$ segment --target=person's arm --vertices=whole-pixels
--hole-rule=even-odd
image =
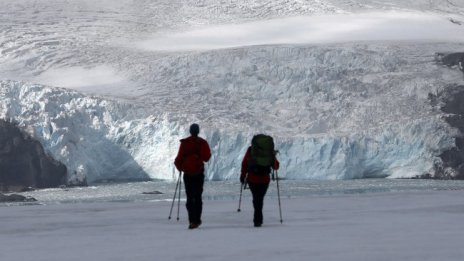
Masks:
[[[182,171],[181,167],[182,167],[184,151],[185,150],[183,144],[183,140],[179,141],[181,142],[178,153],[175,159],[174,163],[177,169],[177,170]]]
[[[280,166],[280,164],[276,157],[274,157],[274,163],[272,167],[274,170],[278,170]]]
[[[204,141],[202,144],[201,151],[202,160],[205,162],[208,162],[210,160],[211,156],[211,151],[208,143],[206,142],[208,141]]]

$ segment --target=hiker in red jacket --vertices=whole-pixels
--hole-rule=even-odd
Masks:
[[[271,168],[275,170],[279,169],[279,162],[275,156],[275,152],[272,150],[272,156],[273,158],[271,166],[266,168],[256,168],[250,165],[252,155],[251,154],[252,147],[250,146],[247,151],[242,161],[241,169],[240,182],[243,184],[247,183],[251,191],[253,200],[254,214],[253,222],[255,227],[260,227],[263,222],[263,216],[262,212],[263,206],[263,200],[269,186],[270,178]]]
[[[180,141],[181,143],[179,150],[174,162],[177,169],[184,173],[183,180],[184,180],[187,199],[186,206],[189,218],[189,229],[193,229],[197,228],[201,225],[202,205],[202,196],[204,181],[204,162],[208,162],[211,156],[210,148],[206,140],[199,137],[198,136],[200,129],[198,124],[192,124],[190,127],[190,132],[191,136]]]

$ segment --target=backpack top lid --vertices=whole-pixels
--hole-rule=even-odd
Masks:
[[[258,134],[252,138],[251,155],[252,160],[255,165],[265,167],[269,167],[273,165],[275,152],[274,149],[274,142],[272,137],[267,135],[262,134]]]

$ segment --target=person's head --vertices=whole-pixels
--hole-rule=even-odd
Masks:
[[[191,125],[189,131],[192,136],[198,136],[199,132],[200,132],[200,128],[198,124],[195,123]]]

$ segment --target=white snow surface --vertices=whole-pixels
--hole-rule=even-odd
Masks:
[[[163,34],[158,34],[151,40],[145,40],[135,45],[140,48],[157,51],[179,51],[206,50],[268,44],[306,44],[311,43],[316,44],[342,42],[365,41],[391,41],[398,40],[463,42],[464,38],[463,29],[447,20],[441,15],[432,14],[421,12],[410,12],[386,11],[378,12],[322,15],[303,17],[284,18],[240,24],[231,24],[209,27],[186,32]]]
[[[454,191],[383,193],[295,198],[282,200],[283,224],[279,224],[279,215],[276,198],[265,199],[263,228],[252,227],[252,211],[251,200],[247,197],[242,203],[242,212],[236,212],[237,201],[204,201],[203,225],[197,230],[187,230],[186,212],[182,206],[179,222],[167,218],[171,202],[90,203],[25,206],[11,206],[0,212],[2,223],[0,227],[1,260],[45,261],[66,260],[72,261],[89,260],[111,261],[118,260],[280,260],[344,260],[348,261],[369,260],[406,260],[413,261],[436,260],[461,261],[464,254],[462,246],[463,235],[459,228],[462,224],[464,191]]]
[[[429,104],[428,95],[442,90],[450,85],[463,83],[462,73],[436,64],[434,57],[435,52],[463,51],[464,3],[456,1],[354,1],[244,1],[239,0],[213,1],[175,1],[5,0],[0,2],[0,117],[16,121],[43,144],[48,152],[68,166],[70,179],[87,177],[88,181],[140,179],[172,179],[176,176],[172,164],[181,138],[186,137],[189,123],[198,122],[213,151],[213,158],[207,166],[207,179],[229,179],[237,177],[241,160],[253,134],[264,132],[274,136],[282,165],[282,176],[289,179],[347,179],[369,177],[408,177],[433,172],[433,164],[440,164],[439,154],[453,146],[456,132],[445,123],[441,112]]]

